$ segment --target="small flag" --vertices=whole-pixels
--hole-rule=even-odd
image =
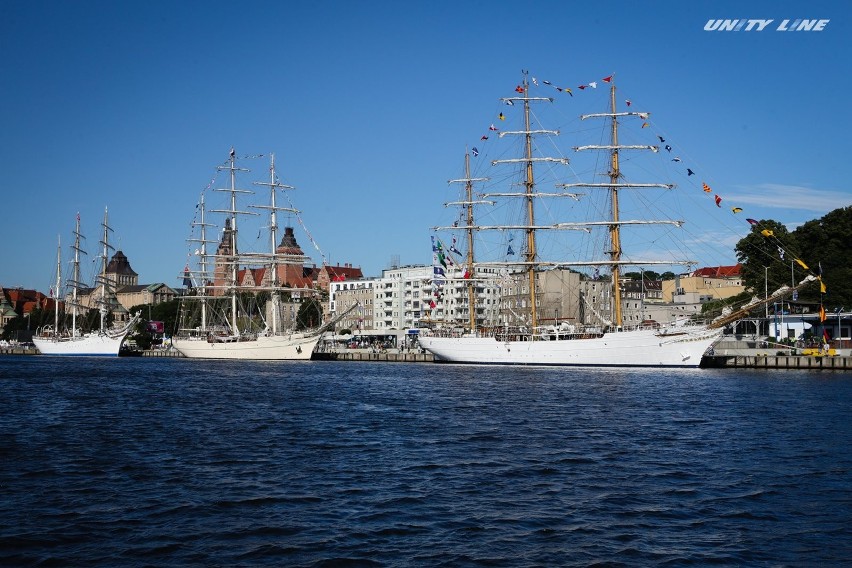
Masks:
[[[474,157],[478,156],[479,154],[479,152],[477,148],[475,147],[472,148],[472,153]]]
[[[777,247],[779,253],[780,259],[783,260],[784,260],[784,256],[785,254],[783,248],[780,246]]]
[[[506,104],[510,106],[514,106],[514,102],[511,100],[507,99],[505,102]]]
[[[489,126],[489,130],[493,131],[497,131],[499,129],[495,127],[494,124],[492,124]]]
[[[821,277],[819,277],[820,283],[820,293],[825,294],[827,290],[826,291],[826,287]]]
[[[232,158],[235,157],[235,149],[232,147],[230,150],[229,156]]]
[[[595,82],[590,82],[588,86],[594,89],[595,88],[597,87],[597,83]]]
[[[665,145],[665,149],[669,152],[671,152],[672,148],[670,145]]]
[[[552,85],[552,83],[550,81],[544,80],[541,82],[546,85]]]
[[[766,237],[770,237],[774,236],[774,232],[772,230],[764,229],[762,231],[761,229],[761,234]]]
[[[681,159],[678,157],[676,157],[672,159],[672,161],[677,162],[681,162]]]
[[[665,143],[666,140],[661,136],[658,136],[658,137],[660,141],[660,143]]]
[[[739,207],[732,207],[731,209],[734,214],[736,214],[742,211],[743,209]]]
[[[505,117],[502,112],[500,114],[499,112],[498,118],[501,120],[505,120]]]
[[[714,199],[717,206],[717,207],[721,207],[722,198],[720,197],[721,196],[715,195]]]
[[[488,140],[488,136],[487,135],[483,135],[482,137],[481,135],[481,140]]]
[[[524,93],[524,88],[520,85],[516,87],[515,91],[522,94]]]
[[[756,220],[751,218],[747,218],[746,221],[752,225],[758,225],[759,223],[760,222]]]
[[[705,183],[703,183],[703,188],[704,192],[708,192],[708,193],[712,191],[710,187]]]
[[[604,78],[601,80],[607,83],[611,83],[612,81],[613,75],[611,75],[609,76]]]
[[[577,88],[581,90],[585,90],[583,89],[587,88],[587,85],[579,85]]]
[[[642,128],[646,128],[650,125],[646,122],[644,122],[641,127]]]
[[[515,254],[511,246],[511,245],[508,246],[507,255],[513,255]]]
[[[534,85],[538,86],[538,83],[536,78],[534,77],[532,77],[532,81]]]
[[[626,106],[629,107],[630,107],[632,103],[631,102],[629,99],[627,100],[625,100]]]
[[[820,322],[822,322],[826,321],[826,314],[825,310],[823,306],[820,306],[819,314]],[[826,339],[827,341],[827,336]]]
[[[793,259],[805,270],[809,270],[809,268],[802,260],[798,259]]]
[[[694,175],[694,172],[690,169],[688,167],[687,172],[689,177],[690,176]]]

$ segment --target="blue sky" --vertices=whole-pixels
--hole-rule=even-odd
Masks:
[[[522,69],[571,87],[615,73],[619,88],[654,113],[654,127],[671,137],[729,203],[740,203],[751,217],[776,219],[792,227],[852,202],[848,180],[848,96],[851,91],[850,7],[847,2],[523,2],[336,2],[290,1],[69,2],[0,0],[0,183],[2,202],[0,285],[49,289],[58,235],[68,245],[76,212],[80,212],[93,255],[103,208],[108,205],[116,240],[143,281],[175,285],[187,259],[189,227],[199,195],[233,146],[242,155],[274,152],[281,181],[298,187],[291,198],[327,261],[361,266],[367,276],[377,276],[395,255],[405,264],[430,263],[429,228],[440,223],[449,179],[459,177],[463,152],[493,120],[498,98],[511,95]],[[762,32],[707,32],[703,25],[713,18],[758,18],[775,20]],[[774,29],[785,18],[830,19],[823,32],[779,32]],[[323,258],[303,235],[299,242],[317,264]],[[268,165],[259,162],[250,167],[261,174]]]

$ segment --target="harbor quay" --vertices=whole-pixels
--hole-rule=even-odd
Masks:
[[[769,370],[792,369],[821,371],[840,370],[847,371],[852,370],[852,357],[848,354],[822,355],[774,355],[758,353],[746,355],[711,355],[703,357],[701,367],[705,368],[750,369],[765,369]],[[394,349],[377,351],[368,349],[347,349],[347,350],[315,352],[311,360],[318,361],[380,362],[401,363],[435,363],[434,356],[429,353]],[[27,346],[0,347],[0,355],[40,355],[35,348]],[[173,349],[153,349],[140,352],[142,357],[183,358],[181,354]]]

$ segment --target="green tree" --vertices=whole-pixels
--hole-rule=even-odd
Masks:
[[[831,211],[822,218],[806,222],[795,230],[793,234],[805,260],[813,271],[818,273],[821,266],[823,282],[826,284],[827,294],[823,296],[823,302],[828,306],[852,308],[852,233],[852,206]],[[819,299],[819,285],[814,285],[802,291],[800,297],[815,301]]]
[[[320,325],[322,318],[322,307],[319,301],[315,298],[310,298],[303,301],[300,306],[297,314],[296,329],[300,330],[312,328]]]
[[[744,286],[753,293],[763,293],[767,282],[771,292],[775,290],[781,283],[789,283],[789,266],[780,259],[779,245],[784,250],[794,249],[793,240],[785,226],[775,220],[760,220],[758,225],[753,225],[751,232],[738,242],[735,248],[738,261],[742,264],[742,278]]]
[[[789,285],[794,280],[798,283],[806,273],[818,274],[821,270],[827,293],[822,295],[817,283],[802,289],[799,294],[799,300],[815,302],[821,301],[828,309],[841,307],[852,308],[852,246],[852,206],[834,210],[819,219],[808,221],[791,233],[779,222],[772,220],[762,220],[754,226],[749,234],[738,242],[735,248],[738,260],[742,263],[743,283],[751,292],[762,296],[767,279],[770,293],[783,284]],[[806,272],[795,260],[801,261],[810,268]]]

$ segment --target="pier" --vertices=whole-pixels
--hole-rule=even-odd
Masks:
[[[312,357],[312,360],[325,361],[352,361],[375,362],[430,363],[434,362],[434,356],[429,353],[388,351],[380,352],[373,352],[369,350],[345,350],[347,351],[329,352],[315,352]]]
[[[705,356],[702,360],[702,367],[709,368],[737,368],[770,369],[826,370],[852,370],[852,356],[782,355],[718,355],[714,356]]]

